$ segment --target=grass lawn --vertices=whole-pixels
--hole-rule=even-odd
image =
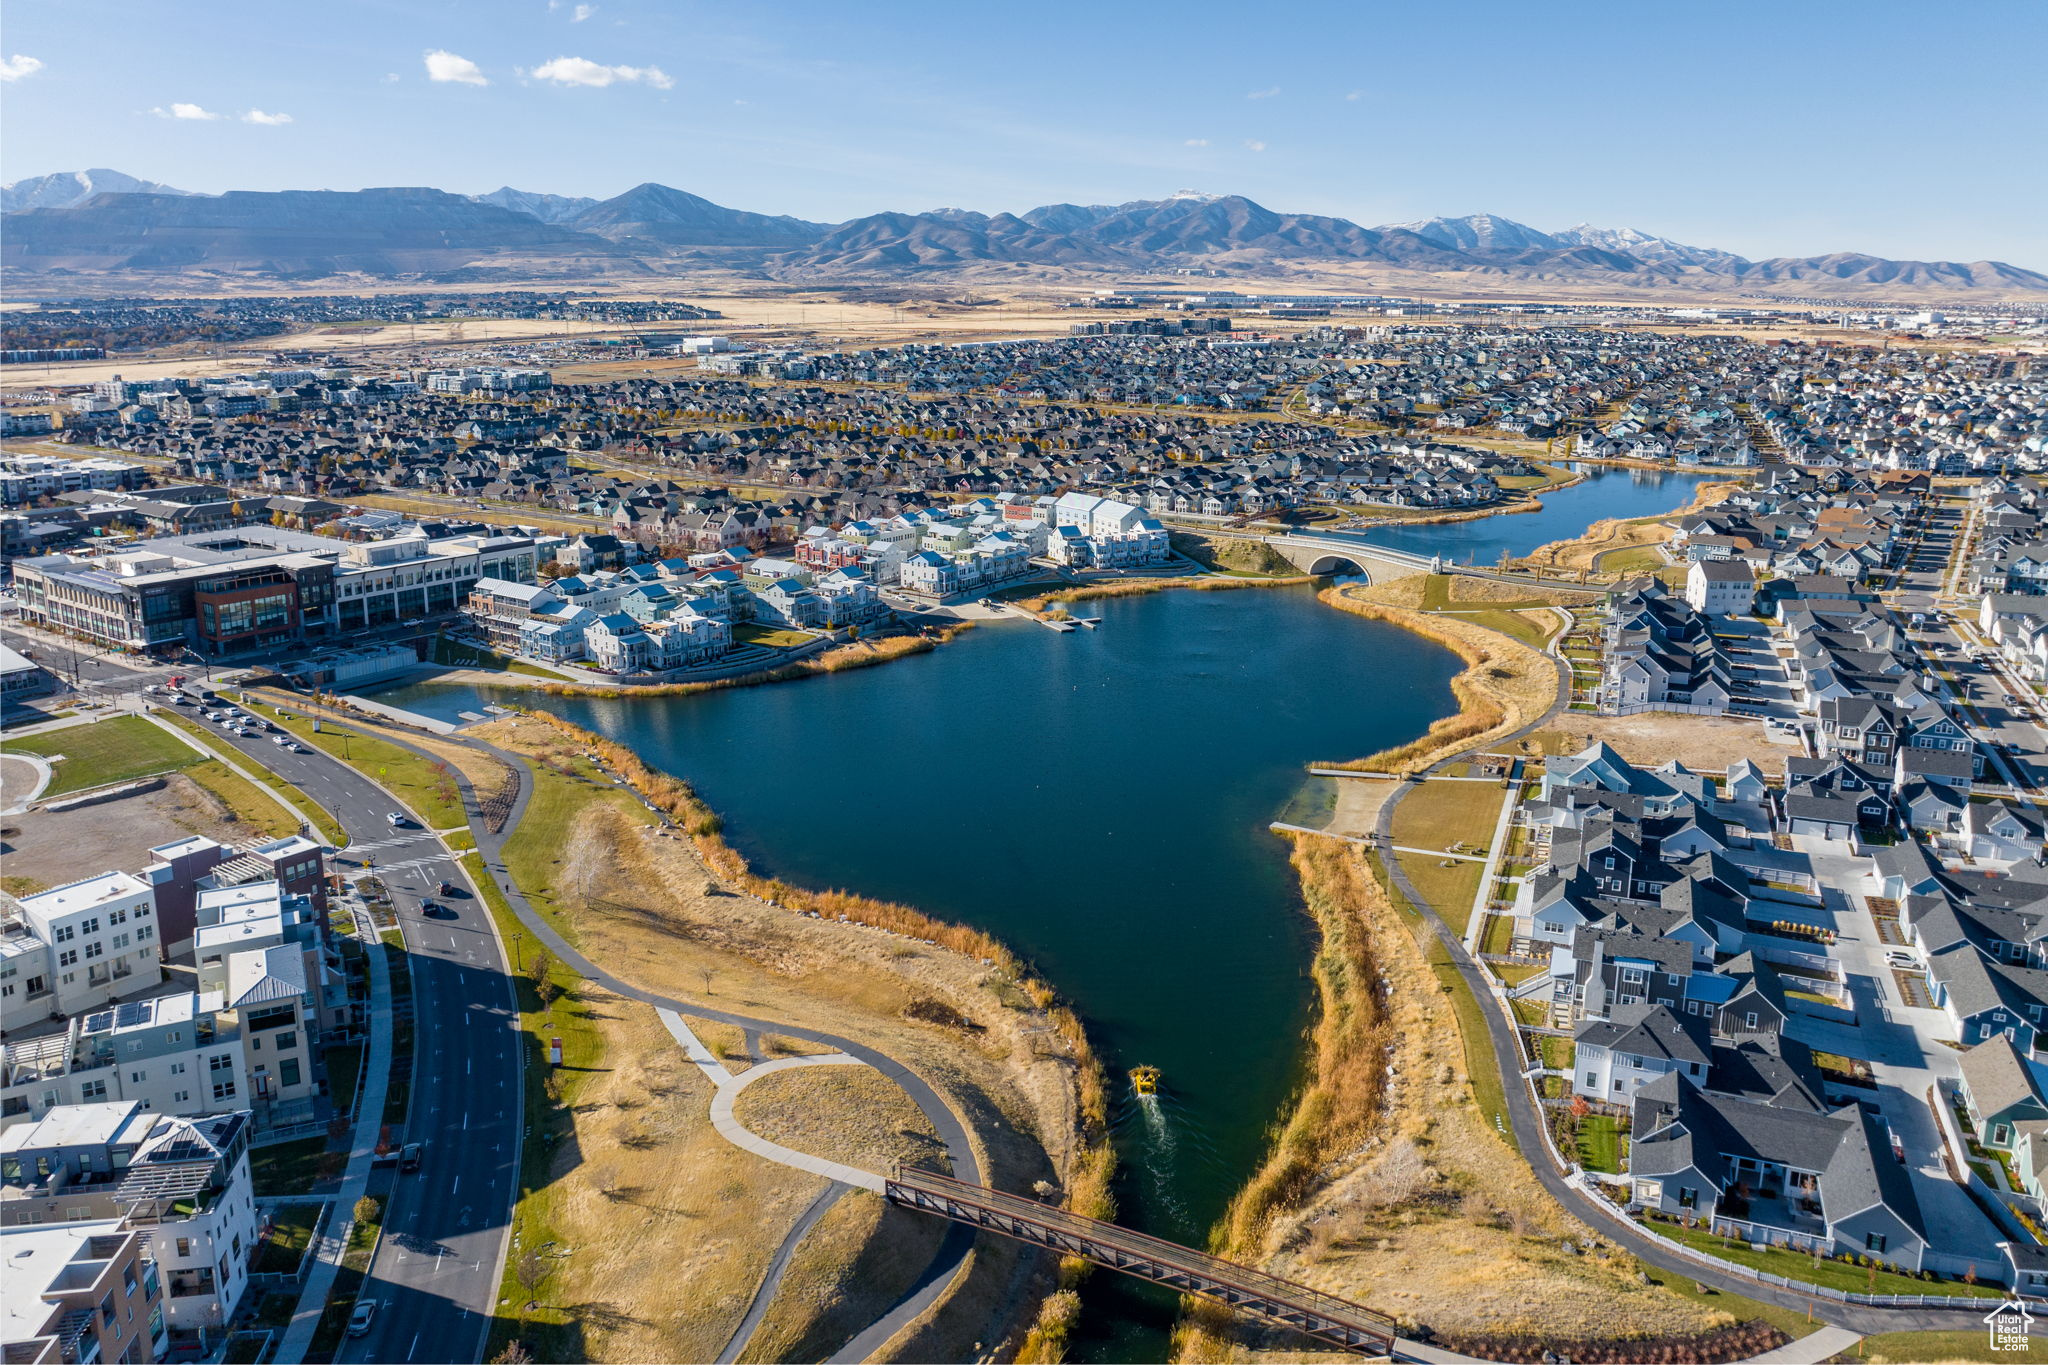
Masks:
[[[774,628],[750,624],[739,624],[732,627],[732,635],[736,644],[758,645],[773,648],[792,648],[810,643],[818,637],[801,631]]]
[[[321,1135],[254,1149],[250,1154],[253,1192],[259,1196],[288,1196],[306,1193],[322,1181],[337,1178],[345,1168],[348,1156],[346,1152],[327,1152],[327,1137]]]
[[[1514,917],[1507,915],[1489,915],[1481,940],[1481,952],[1489,954],[1506,954],[1513,943]]]
[[[1717,1235],[1703,1228],[1688,1229],[1676,1223],[1655,1221],[1648,1225],[1658,1234],[1736,1264],[1840,1290],[1865,1293],[1915,1295],[1949,1295],[1994,1298],[2004,1298],[2004,1289],[1994,1285],[1969,1285],[1953,1280],[1930,1282],[1907,1275],[1872,1269],[1823,1258],[1817,1264],[1811,1255],[1777,1247],[1754,1252],[1746,1242]]]
[[[275,1207],[272,1211],[273,1223],[270,1232],[259,1244],[250,1268],[253,1273],[291,1273],[295,1271],[309,1243],[322,1206],[318,1204],[294,1204]]]
[[[453,667],[518,673],[554,680],[561,680],[565,675],[522,659],[513,658],[472,644],[436,637],[430,651],[431,661]]]
[[[287,809],[254,785],[217,760],[204,760],[184,770],[186,776],[218,797],[233,811],[237,820],[263,836],[276,838],[298,833],[302,820],[298,813]]]
[[[1558,1070],[1569,1070],[1573,1063],[1575,1045],[1571,1039],[1541,1034],[1537,1039],[1538,1054],[1546,1068]]]
[[[1450,996],[1460,1029],[1468,1074],[1471,1081],[1475,1102],[1488,1122],[1506,1122],[1506,1104],[1495,1053],[1486,1024],[1483,1007],[1466,984],[1443,945],[1432,934],[1428,946],[1428,960],[1442,987]]]
[[[561,1193],[552,1170],[561,1143],[574,1135],[573,1110],[582,1086],[599,1074],[605,1059],[605,1042],[595,1023],[573,1008],[543,1015],[530,972],[515,972],[525,1078],[522,1093],[528,1137],[521,1147],[520,1198],[514,1212],[514,1229],[521,1246],[534,1247],[556,1240],[551,1206]],[[496,1314],[485,1356],[492,1359],[515,1338],[527,1341],[541,1359],[569,1359],[582,1350],[581,1326],[572,1311],[543,1305],[529,1314]],[[510,944],[514,932],[525,933],[494,879],[481,865],[481,855],[470,854],[463,860],[502,936]],[[498,1297],[512,1303],[524,1303],[530,1295],[516,1280],[517,1257],[509,1257]],[[559,1071],[547,1065],[545,1049],[548,1037],[562,1039],[565,1064]],[[550,974],[567,998],[580,979],[558,963]],[[535,805],[546,785],[571,785],[563,778],[549,784],[547,769],[537,769]],[[556,824],[552,842],[537,841],[541,855],[559,850],[562,825]],[[560,1103],[550,1102],[545,1081],[550,1072],[560,1079]],[[531,806],[514,847],[524,844],[534,815]],[[514,869],[514,881],[531,897],[533,888]],[[527,964],[531,964],[531,934],[527,934]]]
[[[187,768],[200,762],[202,757],[176,736],[166,732],[142,717],[130,715],[7,741],[10,751],[51,758],[62,755],[55,763],[51,785],[43,794],[44,799]]]
[[[1431,849],[1461,845],[1461,851],[1483,850],[1490,844],[1505,793],[1493,783],[1460,781],[1424,781],[1406,795],[1396,809],[1392,824],[1393,843],[1406,847]],[[1452,927],[1462,932],[1467,925],[1478,890],[1483,863],[1461,859],[1448,859],[1422,854],[1403,853],[1395,855],[1418,891]]]
[[[282,833],[295,833],[301,820],[308,823],[329,846],[339,848],[348,842],[346,833],[328,812],[296,788],[273,776],[273,784],[291,804],[295,813]],[[218,768],[235,788],[244,789],[274,810],[277,804],[226,768],[224,764],[209,761],[200,763],[187,773],[233,805],[237,804],[227,783],[217,787],[203,775],[209,768]],[[189,720],[172,708],[157,708],[156,715],[214,749],[213,738],[205,728]]]
[[[290,712],[278,717],[278,723],[296,737],[319,748],[378,781],[430,827],[438,829],[466,827],[467,820],[456,785],[444,765],[371,735],[328,728],[316,733],[308,716]]]
[[[1578,1153],[1581,1164],[1590,1171],[1618,1174],[1621,1169],[1621,1156],[1624,1141],[1617,1116],[1604,1114],[1591,1114],[1580,1120],[1578,1130]]]
[[[1542,621],[1521,611],[1505,610],[1478,610],[1468,612],[1462,611],[1455,613],[1458,618],[1510,636],[1534,648],[1542,649],[1552,634],[1555,626],[1555,619],[1546,615]]]
[[[352,1112],[354,1100],[360,1077],[363,1046],[358,1043],[332,1045],[325,1050],[324,1063],[327,1069],[330,1096],[337,1112],[345,1114]]]
[[[574,945],[578,938],[574,921],[564,914],[553,893],[553,876],[572,824],[592,802],[611,802],[641,824],[652,824],[655,818],[632,796],[579,757],[567,765],[567,773],[541,764],[530,765],[534,780],[532,795],[518,827],[518,837],[509,842],[504,851],[506,865],[518,887],[562,936]]]
[[[1600,556],[1596,567],[1602,572],[1628,573],[1640,573],[1655,572],[1671,564],[1656,547],[1645,546],[1612,551]]]

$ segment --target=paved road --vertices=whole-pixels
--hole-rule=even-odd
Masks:
[[[495,878],[519,922],[566,967],[620,995],[687,1016],[734,1025],[746,1033],[774,1033],[832,1047],[871,1066],[898,1084],[920,1109],[946,1148],[954,1177],[973,1184],[984,1180],[964,1122],[926,1080],[884,1053],[854,1040],[803,1026],[738,1014],[666,997],[623,980],[600,968],[561,937],[529,903],[503,863],[504,846],[514,837],[532,794],[532,773],[522,759],[477,739],[465,739],[466,743],[511,765],[520,787],[502,831],[494,833],[477,823],[472,825],[488,874]],[[863,1361],[933,1305],[965,1267],[977,1234],[972,1229],[954,1223],[920,1277],[890,1309],[829,1358],[834,1362]],[[457,776],[467,801],[475,802],[464,781]]]
[[[238,749],[255,764],[306,792],[337,817],[352,838],[339,859],[373,858],[400,911],[414,988],[416,1081],[407,1139],[425,1142],[421,1170],[397,1180],[386,1214],[385,1236],[361,1293],[384,1304],[369,1336],[347,1343],[337,1358],[345,1361],[470,1362],[481,1358],[497,1293],[510,1211],[518,1189],[518,1146],[523,1120],[518,1036],[505,960],[474,890],[446,900],[434,894],[441,879],[468,888],[467,877],[437,839],[415,828],[395,832],[384,817],[399,806],[367,778],[317,750],[297,755],[261,739],[240,739],[208,724],[214,744]],[[454,907],[453,919],[426,918],[418,909],[424,895]]]
[[[1558,1203],[1604,1237],[1624,1247],[1647,1264],[1716,1289],[1814,1315],[1817,1320],[1863,1333],[1980,1328],[1981,1312],[1974,1309],[1888,1309],[1819,1301],[1792,1291],[1779,1289],[1677,1254],[1611,1216],[1610,1205],[1568,1183],[1552,1161],[1542,1133],[1543,1118],[1520,1071],[1522,1055],[1514,1024],[1492,993],[1485,972],[1460,939],[1413,884],[1391,853],[1383,853],[1383,862],[1394,885],[1422,914],[1484,1013],[1506,1100],[1510,1136],[1543,1186]],[[1392,821],[1400,803],[1417,784],[1401,783],[1382,806],[1377,816],[1376,838],[1383,851],[1392,849]],[[1568,681],[1562,662],[1552,656],[1560,674],[1560,699],[1538,720],[1490,746],[1501,752],[1515,740],[1551,723],[1564,709]],[[1452,761],[1456,755],[1439,760],[1424,775]]]

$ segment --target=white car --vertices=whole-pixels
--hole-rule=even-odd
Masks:
[[[396,812],[387,813],[386,819],[389,825],[394,828],[401,828],[409,824],[406,816]]]
[[[290,748],[290,747],[285,737],[281,735],[276,735],[272,737],[272,742],[280,747]]]
[[[1892,967],[1899,970],[1916,971],[1920,969],[1921,964],[1913,954],[1901,949],[1888,949],[1885,954],[1886,961]]]

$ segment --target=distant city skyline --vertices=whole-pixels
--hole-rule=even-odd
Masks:
[[[1761,258],[1843,252],[2048,267],[2048,89],[2023,71],[2026,55],[2048,49],[2048,7],[2028,0],[1978,0],[1962,25],[1889,0],[1850,9],[1729,1],[1634,8],[1480,2],[1451,10],[1376,4],[1249,11],[1237,6],[1033,6],[1028,19],[926,3],[738,8],[681,0],[443,0],[431,5],[342,0],[312,10],[216,0],[200,12],[138,0],[13,0],[0,51],[0,180],[103,166],[193,191],[422,185],[475,194],[501,187],[604,199],[650,179],[743,209],[823,221],[947,206],[997,213],[1053,202],[1107,203],[1163,198],[1181,189],[1248,196],[1272,208],[1383,223],[1488,211],[1551,232],[1585,220]]]

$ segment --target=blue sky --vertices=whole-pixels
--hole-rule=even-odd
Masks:
[[[1176,3],[699,3],[695,0],[207,0],[9,0],[0,56],[0,179],[100,165],[199,191],[427,184],[464,193],[513,187],[603,197],[652,179],[737,207],[824,220],[951,205],[997,213],[1055,201],[1120,202],[1196,188],[1368,224],[1487,210],[1552,230],[1578,222],[1633,227],[1757,257],[1855,250],[1913,258],[2000,259],[2048,270],[2048,2],[1972,0],[1950,5],[1792,0],[1580,5],[1564,0],[1314,4]]]

